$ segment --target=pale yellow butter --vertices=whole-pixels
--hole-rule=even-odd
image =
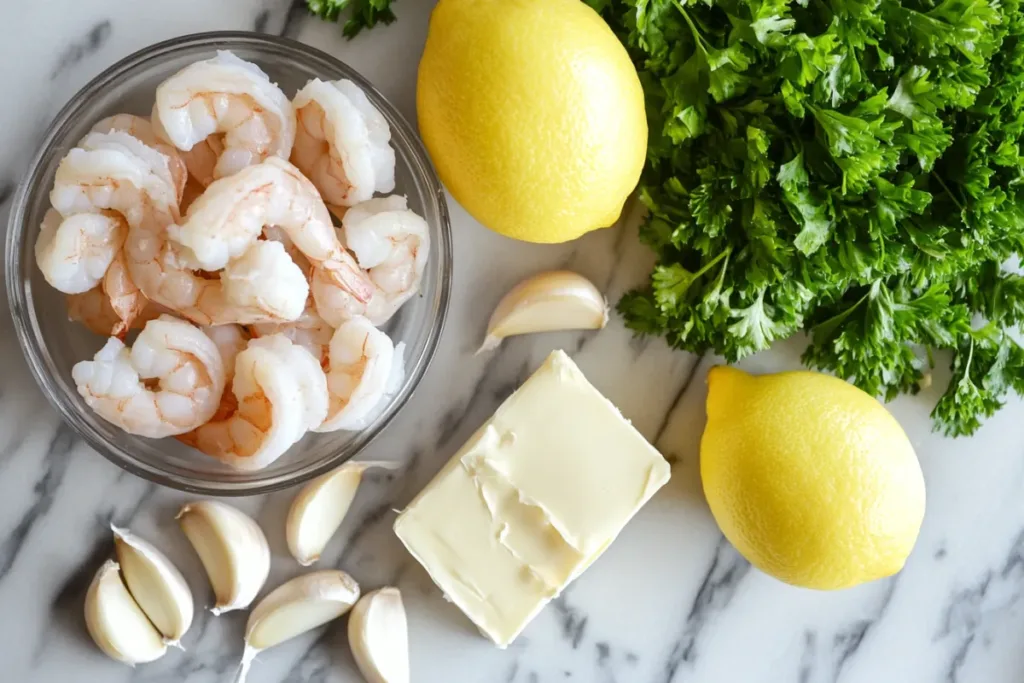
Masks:
[[[601,554],[641,506],[670,478],[669,464],[587,380],[565,352],[555,351],[470,439],[396,520],[394,531],[446,595],[494,642],[503,648],[512,641],[547,602],[552,599]]]

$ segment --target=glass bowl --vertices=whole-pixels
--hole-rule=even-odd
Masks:
[[[251,495],[294,485],[330,470],[358,453],[394,418],[421,380],[441,336],[450,295],[452,250],[449,218],[442,187],[413,128],[402,117],[371,84],[345,64],[323,52],[288,39],[238,32],[217,32],[188,36],[156,44],[128,57],[106,70],[75,95],[53,121],[15,196],[6,239],[6,284],[16,332],[34,377],[57,411],[93,448],[114,463],[139,476],[173,488],[211,495]],[[120,112],[149,115],[157,85],[184,66],[213,56],[221,48],[259,65],[290,97],[314,76],[326,80],[346,78],[358,83],[389,122],[396,155],[396,192],[407,195],[410,208],[425,218],[430,228],[431,251],[419,295],[406,303],[385,328],[396,344],[405,342],[405,378],[401,388],[374,422],[361,432],[310,433],[269,467],[253,472],[237,472],[171,438],[154,440],[128,434],[96,416],[78,393],[70,375],[73,364],[92,357],[105,341],[67,318],[64,295],[48,286],[35,264],[34,245],[58,163],[97,120]]]

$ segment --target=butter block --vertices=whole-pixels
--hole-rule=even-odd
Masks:
[[[444,593],[500,648],[512,642],[543,606],[600,556],[634,514],[671,477],[668,463],[588,380],[564,352],[556,350],[474,435],[399,516],[394,526],[396,534]]]

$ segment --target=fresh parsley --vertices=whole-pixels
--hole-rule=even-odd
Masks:
[[[346,10],[350,10],[344,23],[342,31],[346,37],[351,38],[358,34],[363,28],[372,29],[379,23],[391,24],[396,18],[390,7],[394,0],[306,0],[309,12],[314,15],[327,21],[336,22]]]
[[[1024,280],[1009,267],[1024,247],[1024,20],[1020,0],[591,0],[631,53],[645,91],[650,128],[648,159],[638,195],[649,211],[640,236],[660,257],[647,288],[625,295],[618,307],[634,331],[664,336],[673,346],[695,352],[713,351],[734,361],[806,329],[810,342],[802,360],[810,367],[830,371],[885,399],[917,391],[938,359],[951,354],[952,380],[932,413],[936,428],[950,435],[971,434],[1002,405],[1008,392],[1024,393],[1024,351],[1013,337],[1024,317]]]

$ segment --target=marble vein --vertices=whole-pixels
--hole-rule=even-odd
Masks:
[[[70,461],[69,455],[78,439],[69,427],[60,423],[56,428],[47,448],[43,463],[44,469],[42,475],[33,486],[34,501],[13,527],[0,544],[0,583],[19,559],[20,552],[34,527],[49,511],[54,502],[56,492],[62,483]]]
[[[839,653],[834,668],[832,679],[835,683],[839,682],[849,661],[858,653],[865,639],[871,630],[875,628],[884,615],[891,602],[899,582],[897,577],[884,579],[886,587],[881,597],[869,618],[861,619],[848,626],[835,635],[833,641],[833,649]]]
[[[698,655],[698,644],[703,631],[716,613],[728,607],[740,583],[752,568],[723,537],[717,544],[710,565],[697,591],[678,638],[674,643],[660,675],[656,680],[662,683],[674,683],[683,665],[693,665]]]
[[[78,64],[84,59],[97,52],[106,44],[112,34],[112,24],[110,20],[105,19],[98,22],[82,37],[70,43],[66,49],[60,54],[50,74],[50,81],[54,80],[65,72]]]

